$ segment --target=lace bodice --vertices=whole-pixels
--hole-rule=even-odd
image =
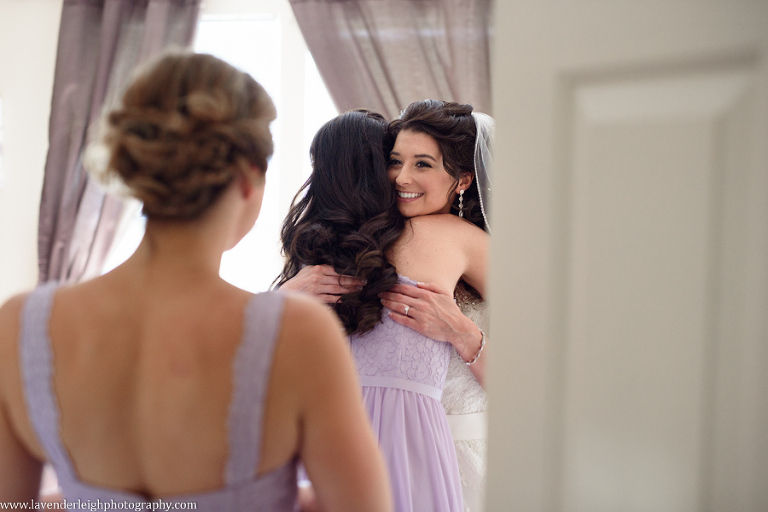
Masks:
[[[388,316],[389,309],[383,308],[382,321],[374,330],[362,335],[350,336],[351,347],[358,371],[361,376],[392,377],[428,385],[440,389],[444,388],[452,348],[450,344],[436,341],[397,323]],[[416,284],[411,280],[401,276],[400,282],[406,284]]]

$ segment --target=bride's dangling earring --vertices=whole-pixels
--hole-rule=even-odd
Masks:
[[[464,214],[463,209],[464,209],[463,200],[464,190],[462,189],[459,194],[459,198],[458,207],[459,211],[458,216],[462,218],[463,218]]]

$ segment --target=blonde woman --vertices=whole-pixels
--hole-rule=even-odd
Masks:
[[[0,502],[29,501],[37,496],[42,466],[47,461],[54,466],[65,499],[100,502],[195,502],[197,511],[294,510],[297,501],[296,468],[300,458],[314,482],[319,504],[327,510],[386,511],[392,509],[387,476],[359,398],[358,383],[339,321],[323,306],[307,298],[276,293],[250,294],[219,278],[220,257],[249,231],[259,215],[272,142],[268,124],[276,117],[271,99],[253,78],[211,55],[169,54],[153,63],[130,84],[119,107],[108,115],[106,142],[111,154],[108,173],[143,203],[148,227],[139,248],[125,263],[104,276],[69,287],[50,282],[7,302],[0,311]]]

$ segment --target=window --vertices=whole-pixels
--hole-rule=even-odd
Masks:
[[[323,123],[335,116],[337,112],[307,49],[287,0],[252,0],[245,2],[218,0],[204,4],[194,46],[195,51],[214,54],[252,75],[269,93],[276,105],[278,116],[271,126],[276,150],[269,164],[264,200],[260,215],[253,230],[234,248],[223,256],[220,275],[232,284],[253,292],[267,290],[282,268],[279,240],[279,230],[294,196],[311,171],[308,153],[312,137]],[[137,210],[126,224],[106,265],[107,270],[119,265],[135,250],[143,235],[144,223]]]

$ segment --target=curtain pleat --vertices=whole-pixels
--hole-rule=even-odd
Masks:
[[[320,73],[339,111],[360,107],[370,108],[394,119],[411,102],[429,98],[470,103],[479,111],[490,113],[490,32],[491,0],[290,0],[295,16]]]
[[[66,0],[63,2],[49,129],[49,145],[41,200],[38,239],[39,267],[39,281],[59,280],[66,282],[76,282],[99,274],[111,246],[123,209],[121,201],[106,194],[87,174],[83,166],[83,153],[95,132],[96,125],[103,111],[114,104],[137,65],[169,46],[189,47],[193,41],[201,0]]]

